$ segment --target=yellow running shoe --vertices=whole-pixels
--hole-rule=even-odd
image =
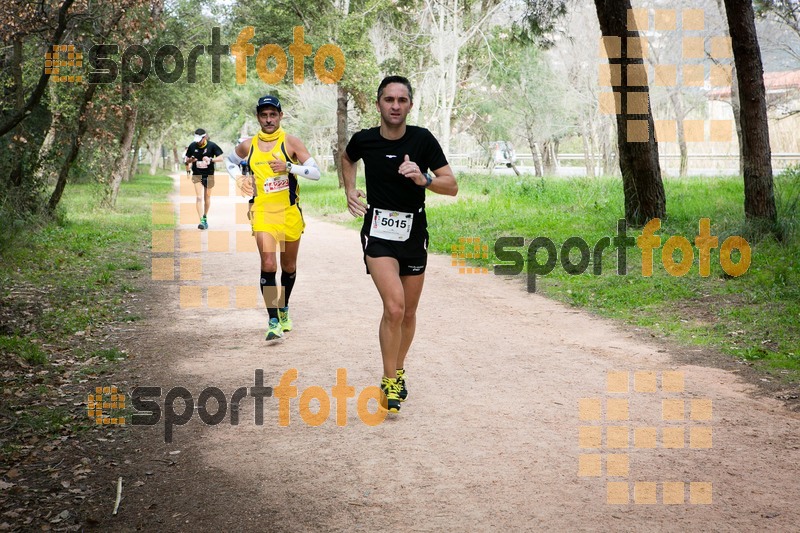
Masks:
[[[283,308],[278,308],[278,315],[280,324],[283,332],[287,332],[292,330],[293,323],[289,315],[288,306]]]
[[[396,378],[383,377],[380,387],[384,397],[385,397],[385,405],[382,397],[381,406],[391,413],[398,413],[400,409],[399,387]]]
[[[404,369],[396,369],[396,380],[399,386],[399,397],[400,401],[404,401],[407,399],[408,393],[406,386],[405,379],[405,374]]]

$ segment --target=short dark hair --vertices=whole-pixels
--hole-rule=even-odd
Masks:
[[[386,86],[392,83],[399,83],[405,85],[408,90],[409,95],[409,99],[413,102],[413,90],[410,82],[407,78],[400,76],[393,75],[385,77],[381,82],[378,88],[377,95],[377,100],[379,100]]]

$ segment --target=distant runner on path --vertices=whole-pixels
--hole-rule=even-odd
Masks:
[[[209,136],[204,129],[199,128],[195,132],[194,140],[187,148],[184,160],[187,166],[187,170],[191,169],[191,178],[195,188],[197,213],[200,220],[197,228],[203,230],[208,229],[207,218],[211,203],[211,190],[214,186],[214,180],[215,162],[223,162],[222,149],[216,144],[209,140]]]

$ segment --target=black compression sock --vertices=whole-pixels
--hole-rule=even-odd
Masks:
[[[270,319],[274,318],[278,319],[278,314],[274,299],[277,295],[276,278],[276,272],[268,272],[262,271],[260,279],[260,287],[263,299],[264,299]]]
[[[289,306],[289,299],[295,282],[296,276],[296,271],[291,273],[283,272],[281,274],[281,284],[284,288],[284,306],[287,307]]]

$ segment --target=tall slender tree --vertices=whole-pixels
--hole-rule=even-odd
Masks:
[[[652,218],[663,218],[666,213],[666,199],[661,175],[645,70],[641,56],[636,49],[639,34],[637,28],[627,23],[633,20],[630,0],[595,0],[598,18],[611,65],[618,65],[620,76],[612,75],[613,91],[618,94],[620,107],[617,111],[617,118],[619,162],[623,181],[625,218],[631,225],[640,225]],[[619,43],[619,53],[610,49],[611,45]],[[633,79],[641,76],[645,79]]]
[[[756,32],[753,7],[752,2],[740,0],[724,0],[738,83],[742,131],[741,153],[743,165],[744,193],[744,210],[748,220],[760,220],[773,224],[777,221],[777,215],[774,196],[765,88],[760,50]]]

